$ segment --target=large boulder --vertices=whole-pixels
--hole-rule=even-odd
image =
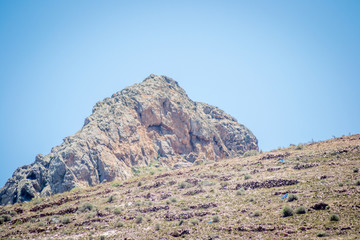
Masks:
[[[18,202],[28,201],[37,196],[45,196],[66,191],[78,186],[92,186],[105,181],[112,181],[116,179],[125,179],[133,176],[132,166],[145,166],[156,160],[165,165],[170,166],[186,162],[191,163],[203,160],[217,160],[239,156],[250,150],[258,150],[257,139],[246,127],[240,124],[232,117],[216,107],[203,103],[192,101],[177,82],[165,76],[151,75],[141,83],[131,86],[97,103],[93,108],[93,112],[85,121],[83,128],[72,136],[67,137],[61,145],[54,147],[47,156],[38,155],[34,163],[18,168],[0,191],[0,204],[10,204]]]

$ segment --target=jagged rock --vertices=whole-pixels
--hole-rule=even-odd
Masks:
[[[9,204],[31,200],[32,198],[67,191],[77,186],[92,186],[102,182],[133,177],[132,166],[145,166],[156,160],[160,161],[162,165],[172,166],[177,163],[191,163],[201,160],[217,160],[241,155],[249,150],[258,150],[257,139],[247,128],[237,122],[234,118],[217,108],[207,104],[191,101],[177,82],[165,76],[151,75],[141,83],[131,86],[97,103],[94,107],[90,116],[85,121],[83,128],[75,134],[65,138],[62,144],[53,148],[50,154],[43,156],[39,154],[32,164],[18,168],[0,191],[0,205]]]

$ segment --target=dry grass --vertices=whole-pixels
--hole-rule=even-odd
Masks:
[[[175,170],[153,170],[141,169],[142,174],[130,180],[107,183],[84,189],[75,189],[69,192],[41,199],[35,199],[30,202],[0,207],[0,215],[11,215],[11,220],[0,224],[0,238],[39,239],[174,239],[181,237],[188,239],[208,239],[212,238],[227,239],[251,238],[256,239],[313,239],[322,234],[333,239],[357,239],[360,231],[360,201],[359,197],[360,187],[356,183],[360,178],[358,171],[353,170],[360,167],[360,134],[321,142],[290,147],[243,158],[231,159]],[[286,205],[295,210],[303,206],[307,212],[283,218],[282,210]],[[296,180],[300,183],[280,186],[267,185],[270,180],[278,180],[271,183],[281,184],[283,180]],[[291,202],[281,198],[286,194],[297,195],[297,200]],[[323,210],[313,210],[313,206],[319,203],[325,203]],[[331,221],[333,215],[339,216],[339,221]],[[241,186],[245,184],[252,187],[245,190]]]

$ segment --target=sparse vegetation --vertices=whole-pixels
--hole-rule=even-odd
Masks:
[[[241,196],[245,194],[245,190],[242,188],[240,188],[240,189],[236,191],[236,195]]]
[[[34,200],[27,203],[5,206],[0,206],[0,239],[14,238],[25,239],[57,239],[61,236],[70,239],[99,239],[102,235],[108,239],[119,239],[124,237],[123,233],[130,233],[139,240],[150,239],[207,239],[211,237],[221,239],[251,238],[256,239],[280,239],[284,238],[303,239],[320,237],[357,239],[359,229],[358,212],[354,208],[357,204],[358,176],[354,171],[354,166],[358,166],[359,151],[343,151],[342,149],[360,149],[360,135],[355,137],[351,141],[335,140],[304,145],[302,150],[295,150],[296,146],[265,153],[242,160],[236,159],[222,160],[167,172],[151,175],[150,170],[162,169],[162,165],[156,168],[137,167],[142,175],[127,180],[105,183],[92,187],[42,198],[40,204],[34,204]],[[3,215],[10,215],[11,221],[4,222]],[[297,179],[296,185],[285,185]],[[245,180],[246,175],[252,176],[252,180]],[[339,187],[338,183],[343,183],[343,187]],[[281,165],[277,163],[284,159]]]
[[[335,214],[332,214],[330,217],[330,221],[339,221],[340,219],[339,215]]]
[[[246,180],[251,179],[251,175],[247,174],[245,175],[244,176],[244,180]]]
[[[71,221],[72,220],[68,217],[63,217],[61,221],[63,224],[69,224]]]
[[[282,216],[285,217],[293,216],[293,209],[289,206],[285,206],[282,210]]]
[[[243,157],[247,157],[254,156],[258,155],[260,153],[256,150],[248,150],[250,151],[246,151],[243,155]]]
[[[354,168],[353,171],[354,173],[358,173],[359,172],[359,168]]]
[[[290,202],[297,200],[298,200],[298,199],[297,195],[293,194],[289,194],[287,198],[287,201]]]
[[[142,223],[143,219],[143,217],[138,215],[136,218],[135,222],[138,224]]]
[[[303,206],[301,206],[299,207],[295,210],[296,215],[297,214],[305,214],[306,212],[306,208]]]
[[[220,217],[217,215],[212,218],[212,222],[216,223],[219,222],[220,222]]]
[[[93,204],[89,203],[84,203],[79,209],[80,212],[92,211],[94,207]]]
[[[115,224],[116,229],[117,228],[120,228],[124,226],[123,222],[120,220],[118,220]]]
[[[114,202],[116,198],[115,197],[114,195],[110,195],[112,196],[108,197],[107,202],[110,203]]]
[[[159,231],[160,229],[160,224],[158,223],[156,224],[155,225],[155,231]]]
[[[182,182],[179,184],[179,188],[182,189],[193,187],[192,186],[190,183],[186,182]]]

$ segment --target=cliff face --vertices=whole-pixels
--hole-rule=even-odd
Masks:
[[[64,139],[62,144],[53,148],[49,154],[45,156],[39,154],[33,164],[18,168],[0,191],[0,204],[10,204],[30,200],[37,196],[45,196],[56,193],[67,191],[77,186],[91,186],[102,182],[128,178],[132,176],[132,166],[145,166],[153,161],[158,160],[165,165],[171,166],[180,162],[193,162],[207,159],[216,160],[238,156],[249,150],[258,150],[257,139],[247,128],[237,122],[234,118],[217,108],[203,103],[193,102],[179,86],[177,82],[165,76],[151,75],[141,83],[131,86],[97,103],[93,108],[93,112],[85,121],[83,128],[75,134]]]

